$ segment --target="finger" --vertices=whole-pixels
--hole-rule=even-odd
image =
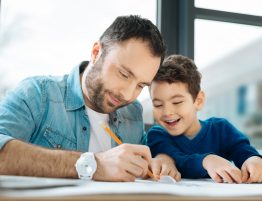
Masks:
[[[178,171],[175,177],[175,180],[178,181],[180,181],[182,177],[181,178],[181,173],[179,172]]]
[[[173,168],[172,171],[171,169],[168,175],[174,178],[175,178],[176,172]]]
[[[215,174],[211,176],[212,175],[210,175],[213,180],[218,183],[222,183],[223,181],[223,179],[219,174],[215,173]]]
[[[132,175],[136,177],[142,177],[143,173],[144,170],[140,167],[132,163],[125,163],[124,167],[123,167],[125,171]]]
[[[122,178],[121,176],[123,182],[134,182],[136,178],[135,176],[131,174],[127,171],[123,174]]]
[[[141,156],[135,155],[133,156],[131,156],[130,159],[131,159],[130,162],[134,165],[138,167],[138,168],[142,170],[141,174],[136,176],[140,177],[144,177],[147,176],[148,168],[149,170],[149,165],[147,161],[143,158]]]
[[[171,170],[171,168],[165,164],[162,164],[160,175],[161,176],[169,175],[169,174]]]
[[[242,166],[241,170],[242,176],[242,182],[245,183],[246,183],[249,177],[249,173],[246,166],[244,166],[246,165]]]
[[[148,146],[142,145],[132,145],[132,146],[134,153],[141,156],[149,162],[151,162],[152,158],[150,150]]]
[[[134,154],[142,156],[144,159],[148,161],[148,163],[151,163],[152,159],[151,153],[149,147],[144,145],[140,145],[128,144],[123,144],[119,146],[123,146],[125,150],[127,150],[134,153]]]
[[[232,178],[228,172],[224,170],[222,170],[219,174],[223,179],[223,181],[231,184],[234,183],[233,179]]]
[[[248,183],[255,183],[259,181],[259,171],[256,171],[252,168],[253,169],[249,170],[249,174],[250,174],[248,179]]]
[[[242,183],[242,175],[240,170],[236,167],[233,167],[235,168],[226,171],[227,173],[233,181],[233,182],[238,183]]]
[[[262,183],[262,172],[259,173],[258,182],[261,183]]]
[[[251,177],[249,177],[246,183],[248,183],[249,184],[253,182]]]
[[[118,171],[117,175],[114,176],[116,177],[108,181],[119,182],[131,182],[135,181],[136,177],[127,171],[123,169],[124,170],[118,170]],[[103,179],[100,181],[104,181]]]
[[[161,164],[159,160],[155,159],[153,161],[152,159],[151,168],[151,169],[154,175],[159,176],[160,174],[161,168]]]
[[[180,181],[181,179],[181,175],[179,171],[178,173],[178,171],[174,169],[168,174],[176,180],[176,181]]]
[[[262,183],[262,174],[260,174],[258,181],[258,183]]]

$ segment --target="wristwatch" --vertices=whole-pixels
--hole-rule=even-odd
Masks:
[[[94,153],[90,152],[86,152],[86,153],[81,154],[80,158],[76,161],[75,166],[77,172],[80,179],[87,180],[91,180],[93,178],[93,174],[94,174],[97,168],[97,165],[96,160],[94,156]]]

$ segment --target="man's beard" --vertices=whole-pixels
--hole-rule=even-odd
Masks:
[[[85,80],[85,85],[88,93],[88,97],[94,110],[100,113],[109,113],[117,109],[126,105],[127,103],[123,98],[121,95],[117,95],[111,91],[106,89],[102,79],[100,75],[101,75],[101,66],[102,66],[101,62],[96,62],[90,70]],[[116,106],[110,102],[105,102],[105,96],[106,92],[109,95],[111,95],[117,99],[122,103],[118,106]],[[107,105],[108,107],[105,106]]]
[[[86,79],[86,85],[89,96],[89,99],[91,103],[94,108],[94,110],[100,113],[109,113],[115,111],[115,110],[124,106],[127,104],[120,96],[116,95],[112,92],[104,88],[104,85],[100,79],[100,83],[97,79],[97,83],[95,87],[93,84],[92,88],[88,87],[88,82]],[[123,103],[117,106],[116,106],[110,102],[105,102],[105,94],[113,95],[113,96],[122,102]],[[107,105],[108,107],[105,106]]]

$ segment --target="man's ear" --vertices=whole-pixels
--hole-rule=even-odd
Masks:
[[[101,44],[99,42],[95,42],[92,48],[91,57],[91,61],[89,61],[93,64],[97,61],[101,53]]]
[[[201,110],[204,105],[205,101],[205,95],[204,91],[201,90],[198,94],[196,98],[194,103],[196,107],[197,111]]]

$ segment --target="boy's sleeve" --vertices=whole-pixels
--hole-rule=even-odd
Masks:
[[[224,128],[225,130],[221,132],[224,133],[223,140],[225,142],[227,142],[224,152],[226,153],[226,158],[229,160],[233,161],[235,165],[239,168],[241,168],[243,163],[250,157],[255,156],[261,156],[256,149],[252,146],[251,146],[249,141],[247,137],[241,132],[237,129],[231,124],[227,121],[225,119],[225,124]]]
[[[183,178],[200,178],[207,177],[208,175],[207,171],[203,168],[202,162],[205,157],[209,154],[211,154],[212,153],[198,154],[186,154],[172,143],[172,141],[170,137],[162,128],[158,126],[154,126],[149,130],[147,138],[147,143],[150,148],[151,151],[154,158],[157,154],[163,153],[168,155],[174,159],[175,161],[176,166],[178,170],[181,174]]]
[[[36,128],[36,122],[39,122],[39,112],[41,104],[41,97],[39,91],[29,79],[19,83],[19,85],[15,90],[11,92],[1,101],[0,106],[0,151],[4,145],[9,141],[13,139],[18,139],[29,142],[32,134]]]

